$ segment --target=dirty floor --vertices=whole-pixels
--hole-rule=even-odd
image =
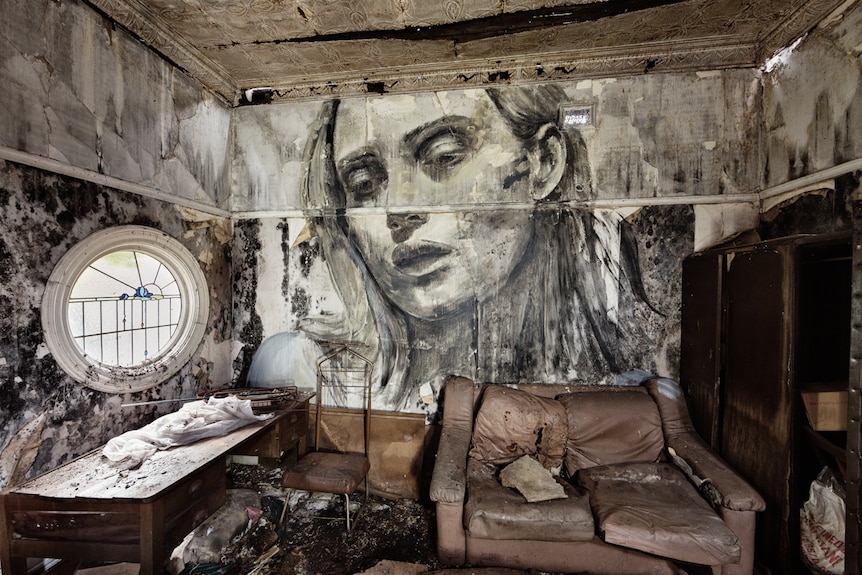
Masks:
[[[358,493],[351,500],[351,509],[358,511],[351,534],[346,533],[344,516],[344,501],[342,497],[296,491],[285,493],[278,487],[282,469],[269,469],[261,466],[231,465],[229,472],[229,488],[258,490],[266,521],[260,521],[225,550],[222,572],[212,565],[210,573],[229,573],[263,575],[351,575],[368,570],[383,561],[424,565],[430,570],[440,567],[436,559],[433,506],[410,499],[387,499],[370,494],[366,504]],[[203,575],[207,572],[200,565],[198,570],[187,569],[182,575]],[[289,509],[284,510],[285,495]]]

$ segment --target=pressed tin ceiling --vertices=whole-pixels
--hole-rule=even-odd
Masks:
[[[231,104],[291,99],[460,88],[486,84],[606,77],[662,71],[706,70],[760,65],[774,52],[858,0],[336,0],[87,0],[94,6]]]

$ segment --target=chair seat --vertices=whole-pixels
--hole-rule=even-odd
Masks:
[[[294,467],[284,473],[281,482],[283,487],[298,489],[308,491],[342,494],[352,494],[364,480],[370,468],[369,459],[363,454],[347,453],[312,452],[300,459]]]

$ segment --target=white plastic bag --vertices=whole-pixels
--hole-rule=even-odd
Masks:
[[[800,512],[801,552],[803,561],[813,572],[831,575],[844,575],[845,541],[845,504],[843,488],[827,466],[810,485],[809,498],[804,504]]]

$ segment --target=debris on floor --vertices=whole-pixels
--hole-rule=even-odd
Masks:
[[[382,560],[373,567],[356,575],[421,575],[429,573],[428,567],[424,565],[387,560]]]
[[[220,509],[211,515],[193,531],[190,537],[186,538],[174,554],[179,557],[181,549],[182,564],[218,563],[221,559],[221,551],[242,533],[254,525],[261,516],[261,498],[254,489],[228,489],[226,495],[226,501]]]
[[[410,575],[432,571],[439,567],[436,556],[434,511],[430,503],[407,499],[392,500],[370,494],[366,503],[364,494],[358,493],[350,499],[352,530],[348,535],[346,528],[344,500],[341,496],[282,489],[280,485],[282,470],[258,465],[234,465],[228,469],[228,488],[247,497],[249,489],[259,496],[259,514],[256,518],[246,498],[222,512],[214,515],[211,524],[197,528],[199,533],[230,533],[233,537],[215,555],[197,550],[194,555],[186,552],[184,565],[177,565],[175,552],[174,572],[183,575],[209,574],[284,575],[354,575],[379,566],[381,575]],[[215,518],[219,514],[227,523],[221,529]],[[245,527],[236,533],[237,521],[247,521]],[[204,558],[206,563],[197,562],[196,556]],[[213,540],[226,541],[221,535]]]
[[[271,466],[231,464],[228,470],[229,503],[191,533],[173,553],[166,575],[425,575],[553,575],[542,573],[496,568],[446,568],[438,562],[436,554],[436,525],[433,503],[410,499],[390,499],[370,494],[366,503],[363,493],[356,493],[350,500],[353,529],[348,535],[346,527],[344,500],[341,496],[284,489],[279,485],[283,469]],[[119,569],[127,565],[136,575],[138,564],[114,564],[78,570],[79,575],[121,575],[128,572]],[[199,535],[198,542],[205,543],[208,534],[218,534],[209,542],[221,544],[220,549],[194,547],[195,534]]]
[[[140,565],[136,563],[114,563],[112,564],[87,567],[76,570],[76,575],[138,575],[140,571]]]

